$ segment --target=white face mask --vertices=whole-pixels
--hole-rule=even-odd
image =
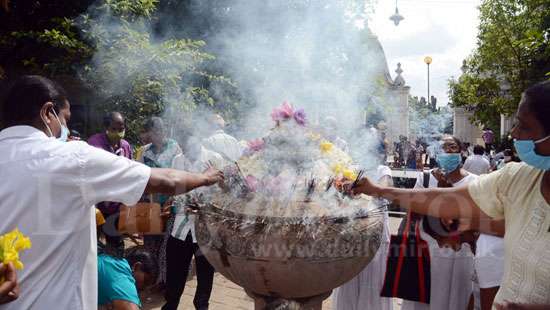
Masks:
[[[45,121],[43,119],[43,122],[47,129],[49,133],[49,137],[52,138],[58,138],[54,136],[52,131]],[[65,127],[60,121],[56,112],[55,113],[55,109],[52,109],[53,112],[55,117],[58,122],[61,129],[64,130],[61,128]]]

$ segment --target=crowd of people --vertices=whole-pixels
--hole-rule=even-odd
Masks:
[[[212,129],[209,136],[204,138],[182,134],[176,135],[175,139],[169,138],[164,121],[158,117],[152,117],[146,121],[140,134],[141,145],[133,158],[132,153],[132,146],[124,139],[125,131],[124,117],[116,111],[106,116],[104,122],[105,131],[90,137],[88,143],[116,155],[135,160],[151,168],[160,169],[173,169],[200,174],[207,167],[222,168],[230,161],[235,161],[241,156],[242,148],[238,141],[224,131],[225,121],[220,115],[214,115],[209,118]],[[185,199],[173,199],[174,196],[165,194],[154,194],[149,200],[163,206],[163,216],[165,220],[165,233],[161,235],[143,235],[143,251],[153,256],[156,267],[153,286],[158,291],[164,293],[165,301],[162,310],[173,310],[177,309],[184,290],[192,259],[194,256],[198,283],[194,301],[195,309],[208,309],[213,283],[214,269],[201,253],[196,240],[194,224],[195,215],[186,213]],[[105,224],[100,226],[106,241],[106,253],[114,253],[118,257],[123,257],[126,252],[121,234],[117,231],[117,220],[120,215],[120,203],[112,202],[103,202],[97,205],[109,225]],[[99,305],[120,303],[119,295],[113,292],[107,297],[99,300]],[[110,277],[103,278],[100,271],[99,285],[105,288],[106,283],[115,283]],[[124,302],[140,305],[134,298],[123,298]],[[201,189],[195,189],[193,193],[198,193]],[[104,255],[100,261],[105,260]],[[126,266],[126,271],[131,270]]]
[[[491,129],[485,129],[482,138],[484,145],[472,145],[469,143],[460,143],[462,165],[463,164],[466,170],[477,175],[485,174],[500,168],[506,163],[513,161],[519,162],[520,160],[514,152],[512,147],[504,143],[496,147]],[[432,169],[438,166],[437,155],[440,151],[440,147],[442,143],[440,136],[423,137],[416,139],[409,139],[404,136],[399,136],[399,142],[395,142],[391,151],[386,147],[383,149],[392,156],[391,167],[399,169],[404,168],[414,170]],[[385,141],[384,145],[389,144]]]
[[[0,226],[2,232],[16,227],[30,235],[34,246],[24,258],[25,269],[16,273],[11,264],[0,266],[3,281],[0,285],[0,309],[139,309],[142,305],[139,292],[148,286],[165,294],[164,310],[177,309],[194,256],[198,284],[193,303],[196,309],[208,309],[214,278],[214,269],[200,252],[195,233],[195,215],[186,211],[187,203],[206,188],[224,180],[221,167],[240,158],[243,144],[224,131],[225,121],[219,114],[208,119],[213,130],[205,137],[183,134],[170,137],[162,118],[150,117],[139,132],[140,146],[132,145],[125,139],[126,127],[124,115],[114,111],[105,116],[102,131],[83,141],[69,130],[70,103],[62,87],[41,76],[24,76],[13,84],[1,106],[3,129],[0,134],[0,171],[7,182],[0,189],[0,204],[5,216]],[[518,110],[518,122],[512,131],[517,158],[511,148],[492,153],[493,141],[488,133],[483,133],[487,148],[477,145],[470,148],[454,136],[439,136],[429,145],[402,137],[396,148],[398,161],[412,169],[430,168],[419,172],[414,189],[400,189],[392,186],[391,170],[386,164],[386,144],[378,149],[380,164],[372,176],[376,184],[366,177],[345,188],[354,194],[362,193],[396,202],[408,210],[396,236],[390,235],[388,214],[384,214],[382,245],[369,265],[353,279],[335,290],[333,297],[333,309],[392,309],[391,297],[403,299],[402,309],[548,309],[550,305],[550,187],[550,135],[549,120],[550,82],[537,84],[525,91]],[[118,230],[122,207],[136,205],[140,201],[154,202],[161,206],[165,234],[143,236],[143,245],[129,246]],[[329,130],[335,143],[347,148],[346,142]],[[327,128],[334,123],[327,119]]]
[[[383,297],[400,297],[404,299],[402,309],[471,309],[475,299],[479,300],[481,309],[550,309],[550,233],[550,120],[550,82],[542,82],[527,89],[522,97],[511,134],[519,162],[515,162],[512,150],[505,150],[491,158],[485,158],[484,151],[480,146],[474,147],[474,154],[463,160],[463,144],[454,137],[443,137],[440,144],[443,150],[435,155],[438,167],[417,178],[417,184],[414,189],[395,188],[375,183],[365,177],[351,191],[355,194],[362,193],[392,201],[409,210],[407,218],[400,228],[398,235],[391,238],[384,283],[380,289]],[[485,133],[485,142],[492,149],[492,137]],[[473,287],[479,287],[479,297],[472,299]],[[482,174],[478,176],[465,168]],[[345,309],[361,309],[349,306]],[[360,301],[355,299],[349,305]],[[491,164],[491,160],[500,162]]]
[[[131,309],[141,305],[136,289],[144,287],[144,281],[132,280],[138,270],[146,274],[151,286],[164,293],[166,302],[162,310],[177,309],[183,292],[192,261],[194,255],[198,283],[194,303],[196,309],[208,309],[214,274],[214,269],[200,252],[197,243],[194,226],[195,215],[185,213],[185,204],[179,203],[168,194],[156,194],[141,199],[163,205],[165,229],[164,235],[143,235],[143,245],[138,252],[135,248],[126,249],[123,235],[118,231],[121,203],[110,201],[99,202],[96,206],[104,222],[98,224],[101,252],[98,257],[99,279],[99,306],[114,305],[114,309]],[[158,117],[151,117],[144,124],[139,134],[140,146],[132,146],[125,138],[125,117],[119,112],[111,112],[103,118],[103,131],[93,135],[87,140],[88,144],[118,156],[137,161],[151,168],[168,168],[200,174],[205,168],[210,166],[220,170],[228,161],[236,161],[241,155],[242,147],[236,139],[224,132],[225,120],[219,115],[210,116],[211,134],[203,139],[183,133],[178,135],[174,139],[167,137],[167,130],[163,120]],[[140,263],[135,267],[130,261]],[[62,134],[59,140],[67,140]],[[148,266],[145,272],[142,266]],[[125,256],[129,263],[124,262]],[[197,188],[194,193],[201,191]]]
[[[504,271],[504,222],[498,221],[492,222],[488,229],[474,233],[465,223],[461,227],[459,221],[425,216],[410,211],[401,223],[398,235],[390,238],[387,214],[384,218],[385,222],[382,245],[366,269],[353,279],[335,291],[333,301],[334,310],[361,309],[393,309],[392,297],[403,299],[401,309],[491,309],[494,298],[499,288]],[[418,174],[415,188],[461,187],[478,179],[480,174],[489,173],[489,162],[483,157],[484,171],[467,170],[467,165],[477,169],[477,155],[468,158],[464,164],[462,158],[463,143],[456,137],[445,135],[438,138],[437,167]],[[388,166],[380,165],[377,173],[373,178],[379,185],[392,186],[391,171]],[[483,153],[483,148],[476,146],[474,154]],[[407,249],[403,252],[395,251],[403,246]],[[382,159],[385,154],[381,151]]]

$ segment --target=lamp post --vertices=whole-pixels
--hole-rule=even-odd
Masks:
[[[395,25],[396,26],[400,25],[399,24],[404,18],[399,12],[397,5],[397,0],[396,1],[396,7],[395,12],[389,19],[393,21]]]
[[[429,107],[431,102],[430,93],[430,64],[432,63],[432,59],[430,56],[426,56],[424,59],[424,61],[427,65],[427,101]]]

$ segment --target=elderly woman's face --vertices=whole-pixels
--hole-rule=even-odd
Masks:
[[[164,142],[165,138],[165,136],[163,130],[153,129],[148,132],[149,133],[149,137],[152,143],[157,144],[161,144]]]
[[[444,137],[442,140],[441,144],[441,148],[443,152],[448,153],[460,153],[461,151],[461,146],[451,137]]]

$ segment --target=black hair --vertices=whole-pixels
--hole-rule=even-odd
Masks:
[[[13,82],[8,91],[4,101],[1,107],[2,124],[7,127],[17,125],[29,125],[38,117],[43,106],[47,102],[52,102],[56,113],[67,106],[68,100],[64,89],[56,83],[44,77],[36,75],[27,75],[19,78]]]
[[[124,117],[120,112],[114,111],[115,112],[110,112],[106,114],[103,118],[103,124],[105,128],[106,128],[110,127],[114,119],[118,116],[122,117],[124,121]]]
[[[137,263],[141,263],[140,269],[141,271],[150,275],[154,284],[158,276],[158,267],[156,258],[151,252],[140,246],[136,246],[127,250],[126,255],[125,253],[125,258],[128,262],[131,268]]]
[[[446,137],[453,139],[458,146],[459,146],[461,150],[464,148],[464,144],[463,143],[460,139],[453,135],[443,135],[443,138],[448,138]]]
[[[145,123],[143,127],[146,132],[153,130],[158,131],[164,131],[164,124],[163,120],[159,117],[150,117]]]
[[[548,115],[550,115],[550,81],[545,81],[536,84],[528,88],[524,93],[524,100],[528,105],[530,110],[534,115],[543,127],[546,134],[550,134],[550,121],[548,121]]]
[[[477,155],[483,155],[485,152],[485,148],[483,146],[479,145],[475,145],[473,149],[473,153]]]

